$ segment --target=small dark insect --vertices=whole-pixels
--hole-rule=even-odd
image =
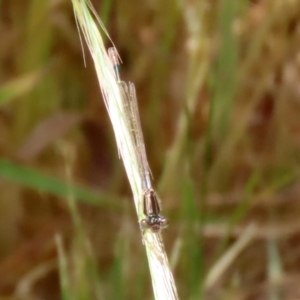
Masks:
[[[140,222],[140,226],[142,230],[145,230],[149,229],[153,232],[156,233],[165,228],[168,226],[168,221],[164,216],[160,215],[160,206],[158,198],[154,190],[150,188],[145,190],[144,189],[143,198],[143,211],[146,218],[142,219]]]

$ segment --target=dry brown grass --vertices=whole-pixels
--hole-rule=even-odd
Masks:
[[[101,17],[107,20],[107,28],[122,57],[124,78],[136,83],[147,151],[155,183],[163,200],[163,209],[172,224],[164,236],[170,254],[181,299],[200,299],[200,294],[206,299],[300,299],[299,282],[300,250],[299,244],[300,184],[299,177],[300,89],[300,4],[299,0],[247,1],[199,1],[181,2],[179,8],[167,1],[130,1],[116,1],[111,7],[108,2],[93,1]],[[70,1],[27,1],[11,0],[1,2],[0,31],[1,35],[0,60],[0,150],[3,158],[9,158],[17,163],[64,180],[66,159],[61,149],[66,145],[76,157],[72,164],[74,183],[95,189],[110,203],[126,203],[115,209],[103,204],[96,206],[78,204],[81,215],[99,267],[99,278],[103,299],[149,299],[151,294],[140,237],[128,186],[116,149],[113,135],[99,91],[91,59],[87,56],[87,68],[83,69],[83,59]],[[22,283],[36,269],[42,268],[45,272],[28,285],[21,299],[59,299],[57,268],[46,268],[57,257],[53,235],[58,231],[65,237],[66,253],[77,253],[72,237],[76,235],[68,216],[68,205],[49,188],[48,193],[14,183],[2,171],[0,185],[0,295],[15,299]],[[203,289],[207,275],[245,234],[249,224],[254,224],[256,229],[251,239],[208,290]],[[29,74],[40,74],[37,79],[26,81],[13,81]],[[105,16],[100,6],[109,8]],[[65,121],[58,127],[60,117]]]

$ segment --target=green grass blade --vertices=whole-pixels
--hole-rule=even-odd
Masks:
[[[221,38],[221,47],[218,59],[214,85],[215,87],[214,96],[212,100],[212,107],[213,111],[212,118],[213,136],[218,140],[222,139],[228,130],[233,103],[233,99],[235,91],[236,85],[237,53],[237,43],[234,37],[232,27],[236,10],[235,0],[225,1],[221,1],[219,16],[219,23]]]
[[[69,192],[71,187],[75,199],[82,202],[95,205],[100,205],[110,207],[120,207],[118,203],[114,201],[109,201],[105,199],[105,196],[89,188],[79,187],[75,185],[70,186],[69,184],[60,180],[44,174],[33,169],[26,167],[21,166],[3,158],[0,162],[0,175],[1,177],[18,183],[27,187],[50,193],[54,195],[66,198],[69,196]]]

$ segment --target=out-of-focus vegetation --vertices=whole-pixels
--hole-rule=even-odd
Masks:
[[[300,146],[300,0],[239,1],[235,0],[171,1],[94,1],[93,3],[104,22],[123,60],[122,76],[136,84],[148,156],[155,184],[163,202],[163,212],[170,220],[170,227],[163,233],[181,299],[300,299],[299,281],[300,277],[300,180],[299,176]],[[70,0],[0,1],[0,152],[0,295],[6,299],[153,299],[144,251],[129,188],[100,92],[92,62],[85,46],[86,69]]]

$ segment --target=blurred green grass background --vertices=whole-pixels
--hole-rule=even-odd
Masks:
[[[149,162],[157,189],[162,199],[163,212],[170,220],[170,227],[163,233],[179,294],[181,299],[300,299],[299,281],[300,253],[300,183],[299,179],[300,89],[300,0],[249,1],[227,0],[179,1],[94,1],[93,2],[123,60],[122,78],[135,82]],[[102,99],[92,61],[85,46],[86,68],[70,0],[0,1],[0,154],[0,299],[153,299],[147,264],[129,187],[122,164],[119,159],[112,130]]]

